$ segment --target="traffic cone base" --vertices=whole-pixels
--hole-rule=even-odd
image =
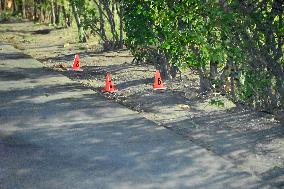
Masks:
[[[112,93],[117,92],[117,89],[114,85],[113,87],[108,89],[106,88],[102,89],[102,92],[108,92]]]
[[[69,68],[66,70],[70,71],[81,72],[85,70],[81,69],[77,69]]]
[[[107,73],[106,76],[106,85],[104,90],[103,88],[103,92],[111,92],[112,93],[117,91],[117,89],[115,85],[113,83],[111,79],[111,77],[109,73]]]
[[[155,73],[155,78],[153,88],[154,90],[165,89],[167,88],[163,85],[163,82],[161,76],[160,77],[160,72],[157,70]]]
[[[80,67],[80,61],[78,53],[76,53],[73,64],[71,70],[74,71],[83,71]]]

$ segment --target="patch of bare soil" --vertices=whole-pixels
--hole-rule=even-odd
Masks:
[[[167,89],[162,91],[154,91],[152,87],[155,68],[151,65],[137,65],[131,63],[133,58],[127,50],[107,52],[101,52],[95,40],[87,44],[76,45],[76,31],[72,29],[53,29],[47,26],[38,25],[28,22],[20,23],[0,24],[0,40],[12,43],[18,48],[42,62],[45,68],[51,68],[84,85],[93,88],[95,92],[137,111],[147,118],[173,131],[219,155],[234,162],[238,167],[258,176],[277,187],[284,188],[284,129],[271,115],[263,114],[237,107],[229,100],[219,95],[215,96],[203,96],[198,94],[198,76],[189,71],[183,72],[180,79],[166,82]],[[107,94],[100,91],[104,86],[106,72],[110,72],[113,80],[118,89],[116,94]],[[75,52],[79,53],[83,71],[79,72],[68,71],[65,67],[71,67]],[[218,107],[210,104],[210,99],[220,98],[224,103],[224,107]]]

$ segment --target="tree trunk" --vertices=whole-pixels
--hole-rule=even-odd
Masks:
[[[169,63],[166,56],[164,51],[161,50],[161,53],[158,49],[157,55],[157,59],[155,65],[157,70],[159,70],[162,78],[163,80],[167,80],[171,79],[170,73],[169,70]]]
[[[230,77],[230,93],[231,97],[235,102],[237,100],[235,90],[235,81],[234,83],[235,79],[234,77]]]
[[[282,80],[280,79],[275,77],[276,83],[276,87],[275,92],[278,96],[278,98],[280,103],[280,107],[282,107],[284,111],[284,86],[283,88]]]
[[[120,9],[118,12],[119,13],[120,25],[120,37],[119,44],[119,48],[123,48],[123,42],[124,38],[123,29],[123,18],[124,4],[124,0],[121,0]]]
[[[98,5],[97,3],[99,13],[100,21],[100,33],[101,37],[104,42],[107,41],[107,38],[105,30],[105,24],[103,12],[101,1],[99,0]]]
[[[230,82],[229,80],[230,86],[230,92],[231,98],[235,101],[236,101],[235,86],[235,80],[236,72],[237,72],[235,63],[231,57],[230,56],[228,61],[229,69],[229,76],[230,76],[229,78]]]
[[[6,0],[2,1],[4,2],[3,5],[3,10],[6,11],[6,4],[7,4]]]
[[[18,13],[18,8],[16,0],[13,0],[13,12],[14,14]]]
[[[216,79],[217,73],[217,67],[218,63],[216,62],[210,61],[210,80],[213,81]]]
[[[175,79],[177,75],[178,72],[181,73],[179,69],[176,65],[171,65],[170,68],[170,74],[172,79]],[[180,78],[181,80],[181,76],[180,74]]]
[[[206,76],[205,72],[205,68],[203,67],[199,67],[198,70],[200,82],[200,91],[201,93],[205,93],[211,90],[210,83],[209,79]]]
[[[34,19],[34,22],[37,22],[39,20],[38,13],[38,4],[37,0],[34,0],[34,17],[33,15]]]
[[[55,14],[55,24],[58,25],[60,24],[60,12],[61,8],[59,4],[58,5],[58,0],[56,0],[55,3],[55,11],[56,9]]]
[[[160,73],[163,80],[169,80],[170,78],[169,70],[168,66],[169,66],[167,62],[165,61],[167,60],[161,60],[159,67]]]
[[[70,27],[72,23],[71,14],[66,12],[66,9],[64,5],[62,7],[62,12],[64,19],[65,27]]]
[[[76,22],[78,29],[79,34],[79,38],[80,42],[87,42],[87,38],[84,30],[82,26],[81,27],[81,22],[79,16],[77,12],[77,8],[73,2],[72,5],[71,4],[73,12]]]
[[[231,67],[227,64],[229,63],[227,62],[223,69],[223,70],[220,76],[220,84],[222,84],[218,87],[220,87],[220,90],[222,94],[226,94],[226,88],[225,90],[227,83],[228,85],[227,78],[229,75],[229,67]]]
[[[42,5],[40,8],[40,14],[39,18],[41,22],[44,22],[44,11]]]
[[[277,84],[279,85],[278,88],[279,88],[278,91],[279,89],[280,101],[280,105],[283,110],[284,110],[284,86],[281,84]]]
[[[22,16],[25,20],[26,16],[26,9],[25,0],[22,0]]]
[[[60,7],[62,8],[62,12],[64,20],[65,27],[70,27],[70,25],[68,23],[68,18],[66,13],[65,6]]]
[[[52,0],[50,0],[51,12],[51,24],[55,25],[55,14],[54,5],[54,1]]]
[[[49,22],[50,21],[49,16],[50,15],[48,10],[44,9],[43,14],[44,12],[44,19],[43,19],[45,23]]]
[[[67,24],[68,22],[68,27],[71,27],[73,22],[72,10],[70,8],[69,11],[67,14],[68,21]]]
[[[218,62],[210,61],[210,72],[209,79],[210,77],[211,86],[215,89],[217,88],[218,91],[219,89],[218,90],[219,86],[215,84],[219,84],[216,82],[217,72],[218,74],[217,70]],[[213,86],[214,83],[214,88]]]
[[[113,41],[114,43],[119,41],[117,32],[116,31],[114,16],[114,15],[110,8],[109,1],[104,0],[100,0],[98,1],[102,1],[102,3],[107,14],[107,18],[109,23],[111,27],[111,32],[113,36]]]

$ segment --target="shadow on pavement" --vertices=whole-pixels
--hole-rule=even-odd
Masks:
[[[2,188],[82,188],[201,188],[239,188],[244,185],[248,188],[260,188],[265,186],[249,179],[251,175],[237,169],[230,163],[213,155],[206,150],[158,126],[135,113],[117,104],[109,102],[104,99],[93,94],[93,92],[57,74],[36,68],[34,69],[21,69],[22,73],[26,73],[26,78],[22,80],[17,79],[2,79],[8,84],[16,80],[19,84],[13,88],[2,88],[0,92],[0,120],[1,124],[0,133],[0,184]]]

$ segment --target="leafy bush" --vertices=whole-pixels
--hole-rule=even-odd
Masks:
[[[154,62],[157,68],[164,68],[165,76],[170,73],[170,69],[175,66],[181,69],[190,67],[198,71],[200,79],[200,88],[202,92],[213,90],[223,90],[223,86],[230,87],[230,90],[225,90],[234,100],[244,102],[254,107],[271,108],[282,108],[284,103],[284,90],[283,86],[284,76],[283,68],[284,64],[283,50],[284,34],[283,3],[276,0],[265,1],[254,1],[250,0],[245,2],[236,0],[228,1],[184,0],[185,1],[175,0],[171,1],[163,0],[141,0],[137,1],[125,0],[125,29],[127,36],[126,43],[136,58],[135,61],[150,62]],[[148,56],[154,52],[155,56]]]

